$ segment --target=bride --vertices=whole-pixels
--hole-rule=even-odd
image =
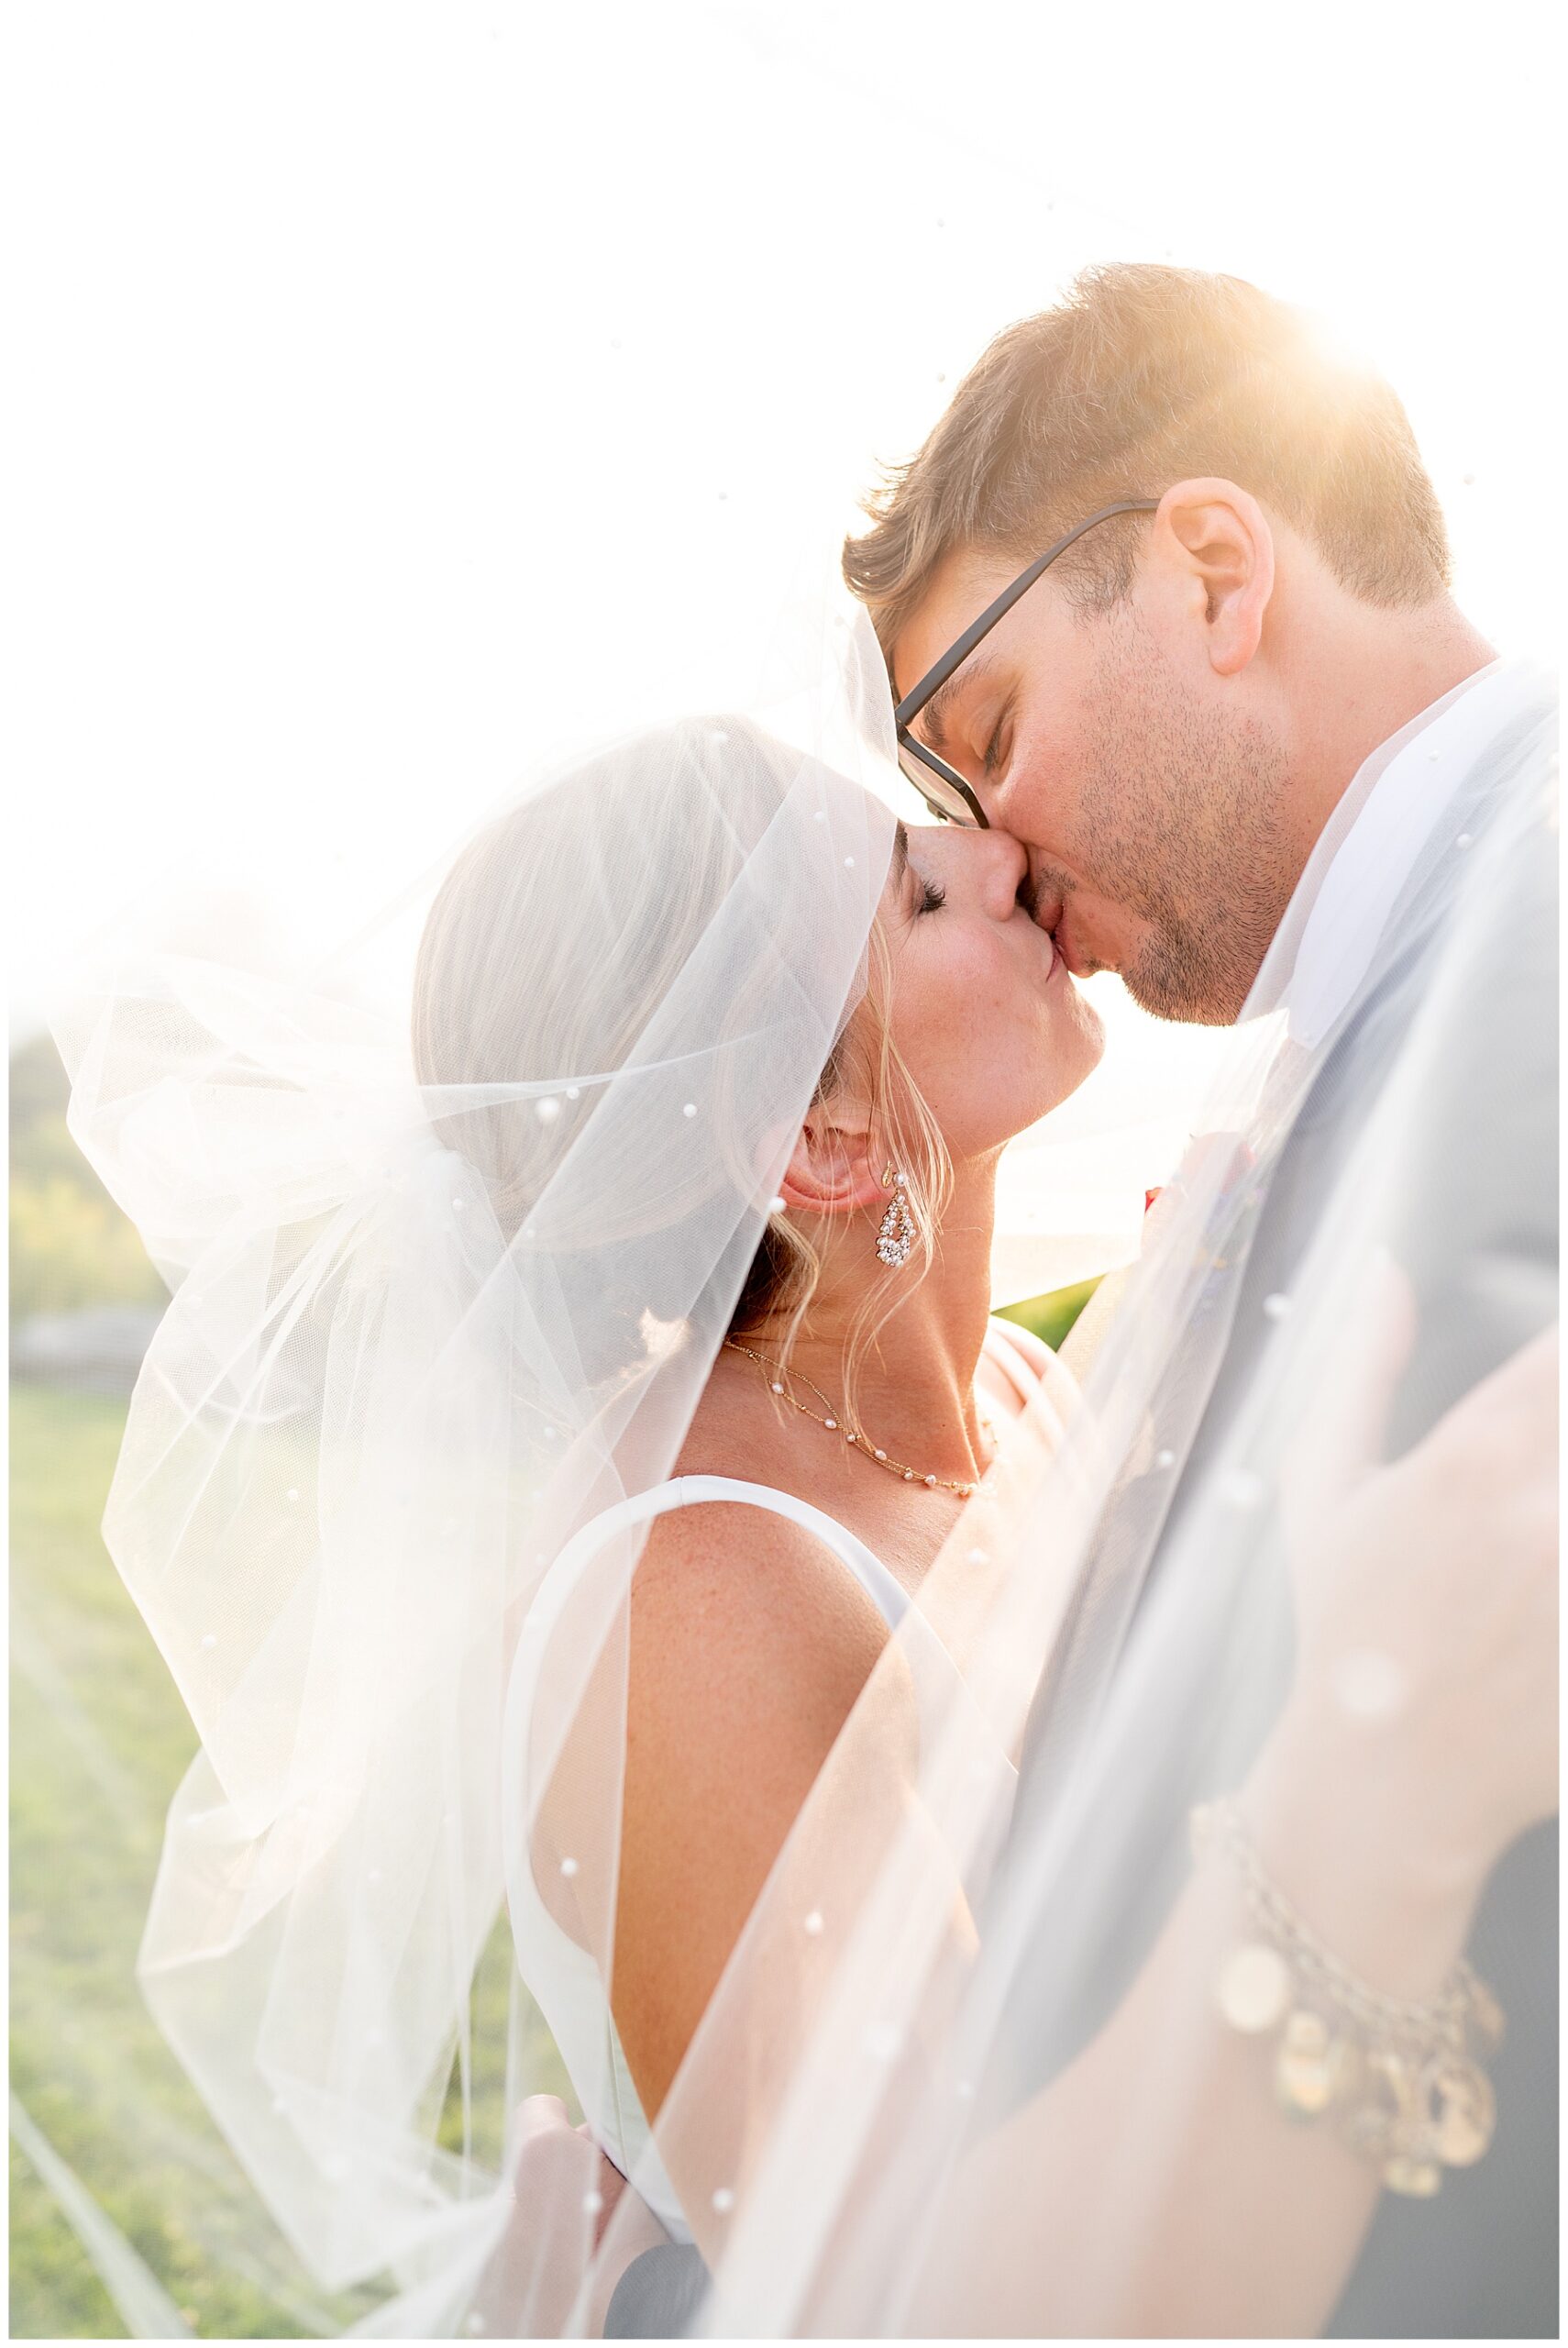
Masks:
[[[174,1805],[141,1961],[149,2002],[279,2223],[326,2286],[397,2282],[361,2329],[406,2333],[596,2328],[627,2257],[666,2237],[729,2273],[789,2252],[788,2212],[756,2213],[747,2192],[799,2116],[804,2049],[824,2013],[926,2083],[957,2061],[952,2021],[979,1940],[1023,1714],[1067,1590],[1039,1571],[1019,1528],[1042,1492],[1085,1514],[1105,1475],[1066,1372],[1035,1339],[988,1315],[995,1172],[1003,1146],[1080,1085],[1101,1051],[1099,1023],[1032,917],[1023,853],[1006,835],[896,824],[885,681],[863,632],[829,631],[802,689],[764,714],[688,721],[627,740],[549,779],[470,839],[445,877],[418,938],[408,1010],[382,1016],[348,964],[294,988],[171,958],[120,968],[62,1025],[77,1134],[175,1290],[134,1402],[105,1534],[182,1689],[204,1744]],[[1496,1485],[1470,1475],[1490,1396],[1458,1410],[1405,1475],[1396,1518],[1325,1476],[1310,1509],[1335,1534],[1336,1574],[1300,1582],[1306,1694],[1250,1778],[1255,1833],[1301,1819],[1304,1787],[1353,1789],[1359,1764],[1312,1692],[1363,1625],[1366,1567],[1416,1531],[1440,1618],[1397,1649],[1413,1730],[1382,1763],[1379,1816],[1423,1824],[1475,1770],[1471,1722],[1537,1635],[1535,1545],[1502,1545],[1500,1622],[1455,1710],[1437,1599],[1496,1517]],[[1311,2133],[1277,2144],[1223,2047],[1205,2113],[1227,2160],[1269,2161],[1325,2215],[1291,2246],[1285,2297],[1331,2294],[1365,2211]],[[1418,1995],[1451,1965],[1469,1881],[1412,1917],[1396,1882],[1362,1884],[1364,1943]],[[882,2051],[864,1944],[892,1844],[916,1858],[905,2020]],[[810,2114],[841,2223],[896,2122],[845,2075],[843,2109]],[[566,2065],[587,2129],[543,2158],[518,2108],[549,2075],[536,2008]],[[516,1960],[504,2065],[472,1987],[502,1895]],[[1144,2057],[1124,2026],[1109,2030],[1069,2084],[1086,2114]],[[1231,1926],[1209,1899],[1149,1966],[1185,1979]],[[1330,1914],[1342,1853],[1300,1833],[1291,1887],[1304,1911]],[[1499,1756],[1494,1809],[1511,1832],[1536,1792]],[[1104,2197],[1084,2163],[1057,2177],[1064,2212]],[[499,2171],[482,2149],[486,2110],[513,2126]]]
[[[543,1627],[602,1540],[646,1530],[632,1590],[625,1777],[616,1883],[559,1879],[560,1856],[581,1847],[546,1789],[534,1823],[533,1864],[513,1868],[510,1907],[523,1969],[569,2058],[594,2037],[604,1994],[577,1928],[584,1899],[613,1901],[613,2064],[603,2081],[579,2080],[601,2142],[628,2171],[728,1956],[780,1845],[885,1642],[988,1466],[999,1436],[1052,1368],[1049,1352],[1020,1327],[988,1318],[995,1169],[1003,1145],[1075,1089],[1099,1057],[1099,1023],[1028,913],[1024,854],[1008,835],[897,825],[871,930],[875,974],[820,1070],[715,1357],[666,1480],[594,1517],[556,1561],[535,1600],[505,1739],[510,1754],[525,1752],[538,1681],[553,1669]],[[415,1060],[425,1086],[547,1075],[567,1036],[583,1066],[612,1066],[650,1006],[628,990],[628,974],[687,967],[736,883],[739,845],[767,835],[789,792],[777,749],[734,719],[675,728],[517,808],[469,847],[442,889],[424,939],[416,980]],[[547,950],[566,874],[614,900],[617,954],[587,972]],[[567,1162],[591,1113],[581,1103],[560,1117],[505,1184],[521,1216]],[[636,836],[639,857],[595,872],[596,843]],[[683,2231],[678,2198],[665,2187],[656,2196],[665,2223]],[[665,875],[684,861],[691,877],[672,900]],[[644,1346],[628,1328],[628,1369]]]

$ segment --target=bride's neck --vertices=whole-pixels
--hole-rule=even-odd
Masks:
[[[837,1231],[826,1250],[811,1308],[790,1350],[790,1368],[815,1381],[836,1405],[845,1398],[846,1367],[854,1335],[872,1291],[887,1282],[879,1310],[886,1313],[856,1367],[853,1413],[874,1442],[941,1475],[973,1476],[983,1466],[973,1380],[984,1341],[990,1300],[990,1265],[995,1195],[995,1162],[955,1169],[954,1193],[943,1213],[933,1264],[923,1278],[916,1278],[914,1257],[903,1273],[886,1274],[877,1257],[875,1221]],[[743,1339],[761,1351],[783,1330],[766,1324]]]

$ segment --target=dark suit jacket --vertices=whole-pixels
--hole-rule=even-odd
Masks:
[[[1186,1512],[1248,1395],[1272,1330],[1263,1300],[1292,1290],[1323,1210],[1429,995],[1453,908],[1441,861],[1494,848],[1472,983],[1421,1090],[1425,1123],[1404,1142],[1422,1210],[1412,1246],[1399,1250],[1417,1293],[1419,1342],[1390,1428],[1390,1454],[1407,1449],[1474,1383],[1557,1316],[1557,840],[1540,796],[1543,720],[1539,711],[1504,733],[1468,778],[1397,906],[1386,934],[1386,950],[1309,1090],[1264,1189],[1220,1363],[1143,1588],[1121,1600],[1130,1619],[1178,1545]],[[1469,1954],[1508,2015],[1508,2037],[1491,2067],[1500,2115],[1490,2154],[1423,2203],[1386,2194],[1329,2328],[1331,2337],[1557,2337],[1557,1830],[1555,1822],[1523,1837],[1499,1865],[1483,1899]],[[1011,2048],[1012,2099],[1039,2089],[1107,2018],[1137,1971],[1187,1874],[1185,1822],[1191,1800],[1220,1789],[1171,1750],[1151,1758],[1146,1800],[1164,1811],[1163,1862],[1129,1888],[1072,2002],[1032,2017]],[[1283,1572],[1259,1578],[1277,1617],[1253,1644],[1257,1685],[1243,1691],[1223,1682],[1221,1660],[1190,1687],[1190,1718],[1253,1706],[1246,1741],[1262,1743],[1289,1678],[1291,1637]],[[1038,1696],[1024,1755],[1014,1835],[1038,1833],[1061,1794],[1066,1738],[1083,1732],[1067,1692],[1072,1641]],[[1117,1525],[1108,1523],[1086,1579],[1114,1569]],[[1135,1482],[1124,1501],[1133,1522],[1142,1500]]]

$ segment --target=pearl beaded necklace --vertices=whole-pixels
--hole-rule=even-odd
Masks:
[[[785,1370],[785,1366],[763,1356],[734,1338],[725,1338],[723,1345],[757,1363],[769,1377],[770,1391],[833,1434],[842,1433],[846,1443],[874,1463],[905,1481],[922,1484],[928,1489],[948,1489],[965,1499],[974,1495],[976,1483],[924,1474],[891,1457],[885,1450],[872,1445],[863,1431],[842,1423],[829,1397],[801,1372]],[[791,1392],[786,1380],[797,1379],[826,1406],[826,1417],[812,1411]],[[988,1435],[994,1439],[995,1430],[990,1420],[982,1412],[979,1420]]]

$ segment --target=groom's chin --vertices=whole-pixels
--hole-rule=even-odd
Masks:
[[[1241,968],[1240,958],[1204,951],[1196,941],[1151,930],[1137,950],[1127,958],[1119,972],[1128,993],[1142,1009],[1159,1019],[1184,1024],[1221,1026],[1233,1024],[1239,1018],[1256,975],[1256,967]]]
[[[1174,1023],[1219,1026],[1233,1025],[1239,1019],[1250,988],[1220,987],[1161,971],[1151,972],[1133,966],[1121,974],[1128,993],[1141,1009],[1158,1018]]]

